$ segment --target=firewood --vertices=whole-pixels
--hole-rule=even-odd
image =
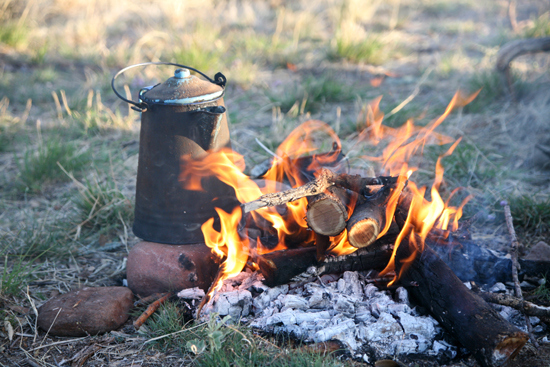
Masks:
[[[326,252],[330,246],[331,242],[329,236],[323,235],[315,232],[316,259],[319,263],[320,262],[324,261],[326,257]]]
[[[291,202],[304,197],[314,196],[322,193],[331,186],[338,186],[362,194],[367,186],[386,185],[391,185],[397,182],[398,177],[380,176],[382,177],[362,177],[358,175],[337,174],[327,169],[323,168],[320,175],[316,179],[296,188],[280,192],[266,194],[253,201],[241,204],[244,213],[259,209],[263,207],[281,205]]]
[[[335,186],[331,186],[324,192],[309,199],[306,216],[309,227],[316,233],[328,236],[335,236],[341,233],[346,227],[346,223],[349,217],[348,206],[357,202],[359,196],[357,193]]]
[[[347,224],[348,234],[348,239],[351,245],[357,248],[362,248],[371,245],[377,238],[381,231],[386,226],[386,201],[392,191],[388,186],[380,190],[369,199],[356,207]]]
[[[406,269],[402,269],[404,265],[398,260],[407,258],[412,254],[408,243],[402,243],[397,250],[396,270],[397,274],[404,270],[400,280],[404,282],[416,282],[418,286],[408,288],[411,295],[422,305],[429,310],[436,320],[466,348],[470,351],[481,365],[487,367],[500,366],[508,360],[516,356],[528,340],[528,335],[508,322],[479,296],[468,289],[430,247],[426,245],[422,253],[418,254],[412,262]]]
[[[316,258],[316,247],[310,247],[277,251],[262,255],[257,257],[256,261],[265,279],[264,283],[271,287],[288,283],[292,278],[305,271],[311,266],[316,266],[317,270],[317,275],[332,273],[342,273],[346,271],[357,271],[374,269],[379,270],[383,269],[386,265],[391,257],[393,243],[389,240],[376,246],[372,246],[367,249],[361,249],[351,254],[343,256],[328,256],[323,262],[318,262]]]

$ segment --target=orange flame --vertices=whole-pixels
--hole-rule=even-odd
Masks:
[[[404,190],[411,195],[410,205],[405,222],[395,242],[393,255],[382,275],[396,270],[395,262],[399,261],[405,264],[400,270],[401,274],[406,268],[406,264],[413,261],[417,253],[424,248],[424,241],[433,227],[446,231],[457,229],[464,205],[471,197],[466,198],[458,208],[449,205],[450,197],[445,203],[438,192],[443,182],[443,169],[441,158],[451,154],[460,141],[433,131],[439,126],[455,107],[463,106],[473,100],[477,94],[465,96],[457,92],[442,115],[425,126],[416,126],[411,119],[400,127],[394,128],[382,125],[384,115],[379,108],[381,97],[376,99],[367,106],[363,114],[364,122],[357,123],[359,128],[358,142],[369,141],[372,145],[386,144],[380,157],[364,157],[380,164],[382,173],[386,175],[400,175],[386,202],[386,222],[378,237],[384,236],[390,227]],[[230,148],[208,153],[203,159],[197,160],[188,156],[182,157],[180,180],[187,190],[202,190],[201,181],[205,177],[214,176],[235,189],[237,199],[242,203],[252,201],[264,194],[280,191],[283,181],[289,182],[292,187],[300,186],[318,175],[322,167],[335,165],[340,157],[341,145],[338,136],[326,123],[316,120],[310,120],[297,127],[281,144],[276,151],[271,168],[261,177],[261,185],[244,174],[244,158]],[[241,210],[237,208],[230,214],[216,208],[221,222],[220,233],[213,228],[213,217],[201,226],[206,243],[218,257],[225,259],[221,268],[221,276],[214,288],[219,289],[224,279],[238,274],[244,267],[250,254],[261,254],[286,248],[288,240],[311,241],[314,235],[308,228],[306,220],[307,199],[303,198],[280,207],[263,208],[251,213],[240,235],[237,229],[241,220]],[[435,178],[430,191],[431,202],[425,199],[426,187],[418,188],[409,178],[416,169],[409,167],[410,159],[430,144],[444,145],[454,143],[437,161],[435,169]],[[250,227],[263,228],[267,223],[277,234],[278,242],[274,247],[263,244],[259,237],[251,242],[248,237]],[[329,253],[336,255],[346,255],[358,250],[349,243],[346,229],[339,235],[331,238]],[[333,142],[333,151],[317,155],[318,141],[327,137]],[[406,238],[411,254],[407,259],[396,259],[396,251]],[[350,206],[350,214],[355,205],[354,201]],[[392,282],[398,280],[398,273]],[[306,154],[309,160],[303,160]],[[253,242],[256,248],[250,248]]]

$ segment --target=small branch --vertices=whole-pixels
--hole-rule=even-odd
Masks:
[[[139,317],[134,323],[133,325],[135,329],[139,329],[152,314],[173,294],[171,292],[167,292],[169,293],[166,293],[160,298],[155,301],[148,306],[148,307]]]
[[[198,320],[202,311],[203,308],[210,300],[214,290],[218,282],[221,278],[223,274],[223,267],[220,267],[212,283],[207,291],[205,296],[202,299],[197,309],[196,316],[194,317]]]
[[[521,289],[518,276],[518,271],[520,267],[518,260],[518,253],[519,245],[513,224],[513,220],[509,204],[505,200],[500,203],[504,206],[504,212],[507,226],[511,239],[511,252],[510,250],[512,261],[512,276],[514,284],[515,290],[515,295],[521,300],[523,300],[522,290]],[[529,319],[528,315],[524,313],[526,324],[531,341],[533,345],[537,348],[539,348],[538,342],[536,340],[533,334],[532,326]]]
[[[253,201],[242,204],[243,212],[247,213],[265,207],[280,205],[297,200],[304,197],[313,196],[320,194],[328,188],[332,186],[337,186],[348,189],[355,192],[361,193],[366,186],[383,185],[393,184],[397,182],[398,177],[362,177],[358,175],[336,174],[327,169],[322,169],[320,176],[302,186],[288,190],[276,193],[271,193],[263,195],[259,198]]]
[[[510,64],[514,58],[526,54],[541,52],[546,52],[550,51],[550,37],[546,37],[544,38],[522,39],[509,42],[502,46],[498,52],[496,64],[496,69],[501,75],[504,82],[507,86],[509,93],[514,101],[516,97],[514,91],[513,80],[510,68]]]
[[[479,294],[485,301],[505,306],[511,307],[515,309],[524,313],[525,315],[546,318],[550,318],[550,307],[546,307],[538,305],[528,301],[502,293],[481,292],[477,294]]]

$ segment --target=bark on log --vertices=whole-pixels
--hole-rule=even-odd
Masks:
[[[316,233],[328,236],[335,236],[341,233],[346,227],[346,223],[349,217],[348,206],[357,202],[359,196],[357,193],[338,187],[333,186],[328,188],[325,192],[313,197],[309,199],[306,216],[309,227]]]
[[[490,367],[500,366],[518,353],[528,340],[528,335],[506,321],[490,306],[479,296],[470,291],[430,247],[426,246],[424,250],[403,273],[401,279],[405,283],[416,282],[419,286],[407,288],[420,304],[427,308],[443,327],[448,331],[466,348],[470,351],[481,365]],[[398,275],[403,265],[399,260],[407,258],[410,254],[409,246],[404,242],[397,251],[396,270]]]
[[[379,270],[383,269],[387,264],[391,256],[393,246],[388,240],[388,243],[381,244],[375,248],[361,249],[351,254],[343,256],[334,256],[328,257],[323,261],[319,263],[316,259],[316,248],[314,247],[277,251],[258,256],[256,261],[265,279],[264,283],[271,287],[287,283],[294,277],[305,271],[311,266],[317,266],[317,274],[337,273],[341,273],[345,271],[357,271],[374,269]]]

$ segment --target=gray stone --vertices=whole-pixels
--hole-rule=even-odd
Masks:
[[[549,262],[550,262],[550,246],[546,242],[540,241],[535,245],[531,248],[530,252],[524,257],[524,259],[529,260],[540,262],[540,261]]]
[[[57,296],[49,300],[39,308],[37,322],[39,327],[51,335],[58,336],[72,336],[72,337],[101,334],[118,328],[125,323],[129,316],[129,312],[133,305],[134,296],[131,290],[125,287],[88,287]]]
[[[499,282],[497,282],[490,288],[490,292],[495,293],[505,293],[507,289],[505,285],[503,283]]]

